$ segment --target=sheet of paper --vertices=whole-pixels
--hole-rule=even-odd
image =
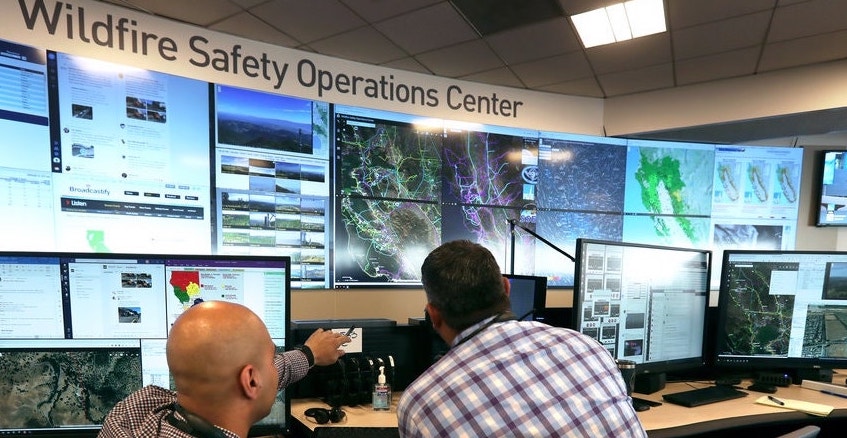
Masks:
[[[784,404],[780,404],[775,401],[769,396],[762,396],[756,400],[756,403],[781,408],[795,410],[818,416],[828,416],[834,408],[833,406],[826,405],[798,400],[782,398],[782,397],[776,398]]]
[[[348,353],[359,353],[363,352],[362,336],[363,330],[362,328],[355,328],[352,334],[350,334],[352,341],[346,344],[342,344],[341,349]],[[339,329],[332,329],[332,331],[337,333],[346,334],[349,329],[343,328]]]

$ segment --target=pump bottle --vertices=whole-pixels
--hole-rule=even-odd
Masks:
[[[385,367],[380,365],[379,369],[380,373],[377,378],[377,382],[374,386],[372,396],[372,404],[374,410],[389,410],[391,405],[391,400],[392,394],[390,385],[386,381],[386,377],[384,373]]]

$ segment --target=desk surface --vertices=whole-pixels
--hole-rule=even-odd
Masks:
[[[808,414],[788,409],[758,404],[754,401],[766,394],[752,391],[744,391],[750,394],[746,397],[690,408],[668,403],[662,400],[662,394],[670,393],[714,385],[712,382],[669,382],[664,390],[648,395],[634,394],[638,398],[661,402],[662,405],[638,413],[639,418],[651,437],[680,436],[759,423],[785,422],[813,420],[815,418]],[[835,408],[829,417],[847,418],[847,398],[822,393],[818,391],[804,388],[798,385],[792,385],[788,387],[778,387],[774,397],[804,401],[832,406]],[[737,386],[743,389],[751,383],[746,381]]]
[[[324,408],[328,408],[327,404],[319,399],[297,399],[291,401],[291,416],[309,429],[313,430],[319,427],[351,427],[362,428],[366,427],[373,428],[397,428],[398,423],[397,416],[397,406],[401,393],[395,392],[392,396],[392,404],[390,410],[386,411],[375,411],[370,404],[351,407],[346,405],[342,408],[346,414],[344,421],[337,423],[330,423],[323,425],[319,425],[311,418],[305,416],[304,412],[309,408],[315,407]]]
[[[690,435],[747,425],[780,422],[801,422],[813,420],[813,416],[797,411],[758,404],[754,401],[764,394],[750,391],[747,397],[690,408],[663,402],[662,394],[709,386],[714,383],[705,382],[678,382],[668,383],[665,389],[652,394],[634,394],[638,398],[662,402],[662,405],[638,413],[639,418],[651,437],[669,437]],[[345,406],[346,418],[342,423],[332,423],[325,425],[317,425],[312,419],[305,416],[304,411],[311,407],[328,407],[318,399],[307,399],[291,400],[291,414],[298,421],[311,430],[321,427],[397,428],[396,407],[401,393],[393,393],[392,406],[390,411],[374,411],[370,405],[351,407]],[[828,416],[847,420],[847,398],[827,394],[795,385],[788,387],[778,387],[775,397],[805,401],[833,406],[835,410]],[[750,382],[743,382],[740,387],[745,388]]]

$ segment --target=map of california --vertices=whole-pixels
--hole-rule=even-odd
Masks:
[[[185,309],[194,304],[197,300],[201,300],[200,275],[199,271],[176,271],[171,273],[170,283],[173,287],[174,294]]]

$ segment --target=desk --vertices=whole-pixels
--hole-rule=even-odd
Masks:
[[[690,408],[664,402],[661,394],[677,392],[711,385],[711,382],[691,383],[676,382],[667,384],[665,389],[649,395],[633,394],[642,399],[663,402],[661,406],[637,413],[650,438],[693,436],[741,436],[745,434],[751,438],[758,436],[772,436],[810,424],[818,424],[825,429],[837,431],[839,436],[844,436],[843,428],[847,421],[847,399],[794,385],[787,387],[778,387],[775,397],[800,400],[834,406],[835,410],[827,417],[817,417],[796,411],[757,404],[755,400],[766,394],[750,391],[747,397]],[[762,434],[763,429],[770,429],[776,433]],[[739,387],[744,388],[751,383],[745,381]]]
[[[844,429],[847,424],[847,399],[792,385],[788,387],[779,387],[774,396],[789,399],[794,399],[829,405],[837,408],[827,417],[817,417],[791,410],[756,404],[755,399],[766,394],[750,391],[747,397],[691,408],[666,403],[637,414],[650,438],[683,437],[690,436],[705,437],[712,436],[724,438],[736,436],[751,438],[762,436],[774,436],[810,424],[820,425],[823,429],[821,436],[844,436]],[[310,407],[328,407],[319,399],[291,400],[292,417],[301,424],[300,434],[316,437],[398,437],[396,410],[401,393],[394,392],[392,399],[391,411],[373,411],[369,405],[344,408],[346,419],[343,423],[319,425],[302,413]],[[664,390],[648,395],[635,393],[635,397],[662,402],[662,394],[675,392],[712,385],[712,382],[668,383]],[[740,387],[746,387],[751,382],[743,382]]]
[[[370,404],[351,407],[347,405],[343,407],[346,417],[344,421],[337,423],[328,423],[320,426],[311,418],[304,415],[305,410],[313,407],[328,408],[327,404],[319,399],[299,399],[291,400],[291,414],[296,423],[299,422],[302,427],[293,429],[297,436],[309,436],[318,438],[337,437],[365,437],[370,438],[387,437],[399,437],[397,415],[397,406],[401,393],[395,392],[392,396],[392,402],[391,409],[387,411],[374,411]]]

